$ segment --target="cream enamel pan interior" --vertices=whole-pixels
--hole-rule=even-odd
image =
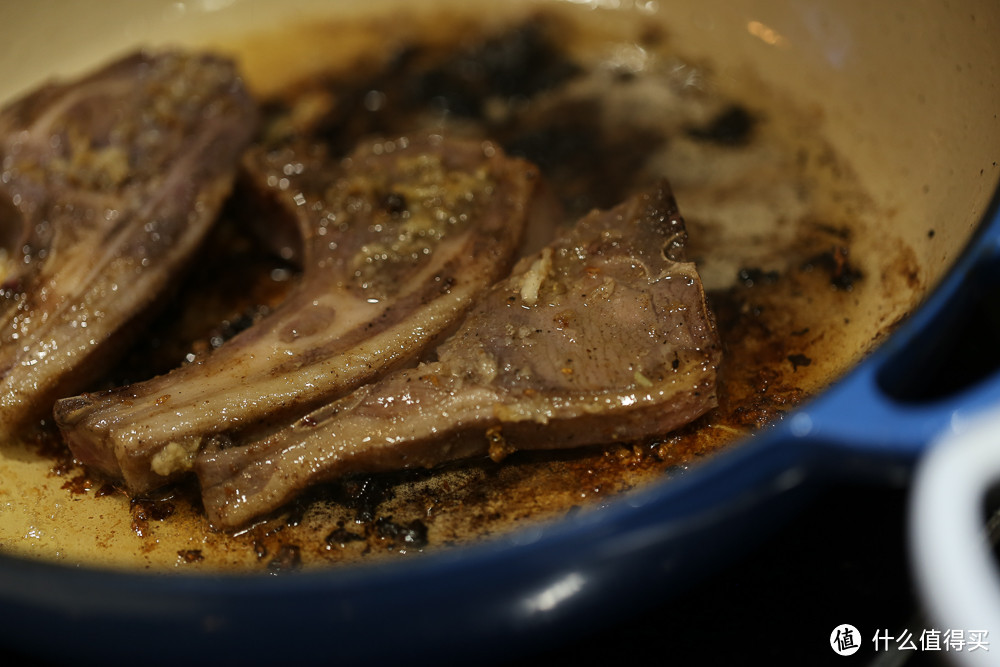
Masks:
[[[839,355],[819,360],[813,370],[817,386],[829,382],[853,366],[921,301],[964,249],[989,204],[1000,174],[1000,121],[997,117],[1000,79],[1000,5],[990,0],[952,5],[927,1],[866,3],[727,0],[623,2],[482,3],[478,12],[497,12],[497,19],[551,3],[611,25],[636,17],[662,23],[671,49],[693,60],[710,63],[717,83],[739,99],[758,100],[774,95],[791,99],[849,166],[871,200],[859,227],[868,231],[851,249],[871,280],[883,288],[856,292],[852,327],[842,333],[831,324]],[[349,2],[217,0],[75,3],[44,0],[5,7],[0,25],[0,100],[7,100],[48,79],[81,73],[135,47],[177,44],[218,48],[237,56],[253,88],[264,95],[283,86],[289,77],[338,66],[338,55],[352,49],[350,34],[324,44],[327,34],[315,26],[366,14],[386,14],[399,8],[387,1]],[[180,549],[210,549],[211,535],[162,535],[171,544],[162,560],[150,559],[155,549],[135,536],[127,501],[120,496],[82,499],[67,493],[49,465],[13,443],[0,449],[0,550],[8,553],[129,567],[172,566]],[[770,235],[784,233],[768,219],[733,211],[726,231],[766,250]],[[708,259],[702,271],[709,287],[729,281],[741,262],[758,259],[749,248],[746,257]],[[712,202],[684,198],[684,176],[680,168],[674,179],[682,211],[691,218],[712,218]],[[405,3],[404,13],[450,5],[455,12],[469,11],[477,2]],[[895,275],[877,259],[891,256],[904,262],[903,275]]]

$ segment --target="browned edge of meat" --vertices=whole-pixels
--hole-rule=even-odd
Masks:
[[[219,444],[205,449],[196,462],[205,508],[213,525],[236,528],[282,506],[308,486],[347,474],[431,466],[450,460],[488,454],[497,461],[515,450],[565,448],[660,436],[700,416],[716,405],[715,382],[722,349],[695,265],[684,260],[686,229],[666,182],[612,209],[586,215],[565,238],[519,263],[512,276],[495,286],[473,309],[458,331],[439,348],[437,360],[392,374],[304,417],[289,427],[244,444]]]
[[[432,133],[367,141],[345,159],[330,158],[318,145],[308,144],[252,153],[248,166],[261,189],[295,217],[304,245],[304,274],[298,286],[271,314],[225,343],[210,356],[143,383],[59,401],[55,418],[75,455],[84,462],[123,479],[132,492],[151,490],[187,473],[199,448],[211,436],[235,437],[241,429],[285,423],[401,365],[410,364],[456,325],[475,299],[509,270],[521,240],[538,179],[537,168],[522,160],[508,157],[491,142],[447,138]]]
[[[0,224],[15,260],[13,271],[3,276],[0,291],[0,438],[11,438],[33,421],[49,415],[55,398],[84,388],[124,346],[122,342],[134,333],[132,323],[166,292],[201,243],[231,189],[240,154],[252,138],[258,112],[232,62],[210,54],[166,51],[133,53],[79,80],[48,84],[0,110]]]

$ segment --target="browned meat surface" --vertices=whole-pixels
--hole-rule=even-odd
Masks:
[[[128,326],[163,294],[204,237],[231,187],[239,156],[253,133],[257,112],[231,63],[211,56],[165,53],[157,55],[135,54],[75,82],[48,85],[0,110],[0,249],[8,255],[7,271],[0,269],[0,440],[15,434],[34,419],[45,418],[57,396],[81,390],[119,348]]]
[[[148,381],[106,392],[64,399],[57,404],[56,419],[75,455],[85,463],[122,478],[132,491],[149,490],[189,470],[196,453],[208,437],[277,421],[286,422],[402,364],[410,363],[456,324],[477,297],[509,270],[518,247],[537,176],[535,168],[523,161],[508,158],[492,143],[451,140],[430,136],[372,141],[345,159],[328,158],[320,144],[252,152],[246,165],[260,189],[270,194],[274,206],[292,213],[302,240],[303,279],[289,297],[267,317],[231,339],[207,357]]]
[[[197,458],[196,469],[201,481],[205,508],[216,526],[237,527],[284,504],[308,485],[350,473],[430,466],[449,460],[486,454],[497,460],[516,450],[572,447],[662,435],[696,418],[716,405],[715,382],[721,347],[695,266],[684,259],[685,228],[668,187],[663,184],[612,209],[585,216],[563,239],[519,263],[511,277],[498,284],[473,309],[458,331],[439,347],[437,360],[398,371],[247,445],[211,445]]]

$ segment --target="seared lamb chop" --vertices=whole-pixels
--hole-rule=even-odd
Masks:
[[[212,55],[174,53],[132,55],[76,82],[47,85],[0,110],[0,249],[9,254],[7,271],[0,269],[0,440],[15,434],[30,421],[49,414],[56,397],[82,389],[120,345],[129,325],[164,292],[201,242],[231,188],[241,152],[249,142],[256,123],[256,109],[232,64]]]
[[[396,372],[302,418],[292,425],[243,445],[223,444],[206,447],[195,463],[210,521],[219,526],[236,527],[281,506],[310,484],[352,473],[401,469],[486,454],[497,460],[515,450],[557,448],[640,439],[668,432],[700,416],[716,404],[715,381],[721,348],[695,265],[684,260],[685,228],[666,183],[613,209],[585,216],[563,239],[518,264],[512,276],[494,287],[473,309],[458,331],[439,347],[437,360]]]
[[[410,363],[456,324],[474,300],[511,268],[537,178],[537,169],[522,160],[508,158],[495,146],[486,142],[451,140],[435,135],[370,142],[344,160],[333,160],[317,143],[249,153],[247,169],[277,207],[292,212],[302,238],[303,279],[290,296],[266,318],[229,340],[209,356],[148,381],[102,393],[63,399],[56,406],[56,419],[75,455],[83,462],[124,479],[131,491],[150,490],[189,470],[196,453],[206,437],[276,420],[288,421],[400,365]]]

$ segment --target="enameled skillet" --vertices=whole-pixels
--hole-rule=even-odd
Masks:
[[[0,562],[0,634],[5,644],[30,655],[80,662],[105,661],[109,652],[165,664],[197,655],[200,661],[257,662],[297,655],[346,660],[388,661],[403,652],[415,660],[456,657],[491,641],[497,660],[618,614],[683,587],[793,510],[802,497],[838,480],[863,478],[900,484],[934,439],[1000,399],[1000,383],[972,363],[968,382],[956,388],[936,386],[935,366],[950,363],[949,350],[970,351],[963,319],[977,317],[996,287],[1000,258],[1000,218],[995,197],[1000,130],[996,113],[999,54],[991,39],[1000,27],[1000,10],[988,2],[971,3],[959,10],[923,2],[842,7],[840,3],[748,2],[634,3],[623,9],[661,18],[680,51],[711,58],[724,80],[749,72],[817,109],[830,140],[851,158],[859,177],[887,211],[885,232],[909,244],[920,265],[920,289],[906,306],[914,312],[888,337],[872,347],[872,329],[847,354],[857,365],[822,394],[767,430],[671,480],[608,502],[597,511],[529,527],[487,542],[410,559],[274,577],[258,574],[170,576],[65,564],[8,554]],[[41,2],[13,11],[3,27],[5,98],[54,73],[76,72],[135,43],[203,42],[211,36],[257,30],[279,20],[298,21],[314,13],[372,11],[357,4],[243,2],[121,3],[53,11]]]

